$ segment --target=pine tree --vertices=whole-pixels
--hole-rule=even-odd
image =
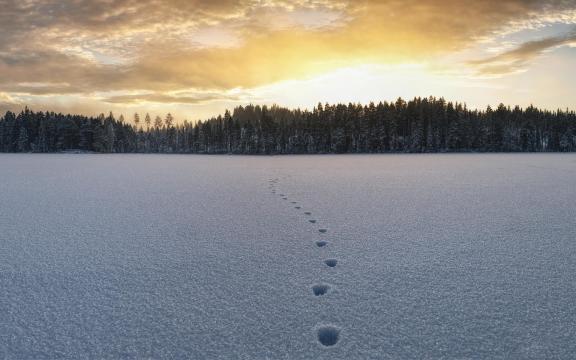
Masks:
[[[162,128],[163,121],[162,120],[160,117],[161,116],[156,116],[154,123],[155,128],[158,129]]]
[[[148,132],[150,129],[151,122],[151,118],[149,114],[147,113],[145,117],[146,130]]]
[[[18,140],[18,151],[21,152],[26,152],[28,151],[30,146],[29,141],[28,133],[26,127],[22,126],[20,129]]]
[[[167,128],[171,128],[173,123],[173,117],[169,112],[166,116],[165,120],[165,124]]]
[[[111,153],[115,151],[115,143],[116,139],[115,134],[113,123],[111,120],[107,120],[106,131],[106,142],[107,152]]]

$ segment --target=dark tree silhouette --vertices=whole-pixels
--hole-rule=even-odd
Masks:
[[[465,104],[448,102],[431,97],[389,102],[371,103],[365,106],[358,104],[320,104],[312,110],[291,110],[276,106],[271,107],[254,105],[241,106],[221,116],[193,123],[187,121],[177,124],[170,113],[164,118],[156,117],[153,123],[150,116],[146,114],[145,129],[141,126],[139,114],[134,114],[134,124],[125,123],[122,116],[117,120],[112,114],[93,117],[58,114],[51,112],[32,112],[27,108],[18,114],[7,112],[0,120],[0,152],[54,152],[72,150],[117,153],[137,152],[148,153],[266,154],[372,153],[407,152],[576,152],[576,113],[568,110],[546,111],[531,106],[525,109],[519,107],[511,108],[501,104],[495,110],[489,107],[484,111],[468,109]]]

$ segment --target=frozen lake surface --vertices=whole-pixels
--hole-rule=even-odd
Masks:
[[[402,359],[425,358],[470,359],[573,359],[576,351],[576,155],[544,154],[377,155],[251,157],[227,156],[97,155],[0,155],[0,359],[107,358],[276,359]]]

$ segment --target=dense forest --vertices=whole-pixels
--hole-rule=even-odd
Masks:
[[[465,105],[430,97],[404,101],[372,103],[365,106],[357,104],[319,105],[312,110],[292,110],[275,106],[241,106],[221,116],[193,123],[187,121],[177,124],[169,113],[165,118],[135,115],[128,121],[122,116],[115,118],[113,114],[91,117],[24,110],[18,114],[7,112],[0,120],[0,152],[36,152],[40,153],[76,150],[107,153],[194,153],[217,154],[298,154],[343,153],[428,152],[537,152],[576,151],[576,115],[574,111],[544,111],[531,106],[525,109],[500,105],[497,109],[469,110]]]

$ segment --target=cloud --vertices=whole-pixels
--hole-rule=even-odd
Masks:
[[[10,110],[14,111],[22,107],[22,105],[20,101],[11,95],[7,93],[3,92],[0,92],[0,116],[2,116],[1,112],[5,111]]]
[[[15,104],[17,103],[15,99],[13,97],[6,93],[2,92],[0,92],[0,103],[7,104]]]
[[[157,93],[146,93],[144,94],[139,94],[119,95],[106,98],[102,100],[107,103],[124,104],[135,104],[151,102],[157,103],[180,104],[201,104],[216,100],[220,100],[237,101],[243,98],[240,94],[218,93],[196,93],[187,95],[179,94],[174,95]]]
[[[526,42],[515,48],[485,59],[472,61],[468,63],[474,68],[479,75],[490,76],[498,76],[517,72],[525,70],[532,60],[547,52],[560,47],[576,44],[576,30],[570,33],[562,36],[557,36]]]
[[[556,21],[576,21],[576,2],[560,0],[482,0],[471,2],[456,0],[350,0],[346,1],[312,0],[114,0],[3,0],[0,19],[0,91],[38,95],[78,93],[85,96],[99,92],[120,91],[143,94],[103,97],[104,101],[111,103],[153,102],[194,104],[213,100],[194,96],[174,96],[173,92],[193,89],[198,92],[224,94],[230,89],[256,87],[294,78],[304,78],[338,68],[368,63],[424,62],[433,57],[458,51],[495,34]],[[506,67],[523,66],[531,55],[562,44],[552,42],[535,43],[472,65],[484,72],[504,72]],[[220,36],[228,42],[223,46],[217,46]],[[205,31],[211,28],[222,29],[219,33]],[[200,41],[193,41],[196,33]],[[39,82],[44,86],[30,86]]]

